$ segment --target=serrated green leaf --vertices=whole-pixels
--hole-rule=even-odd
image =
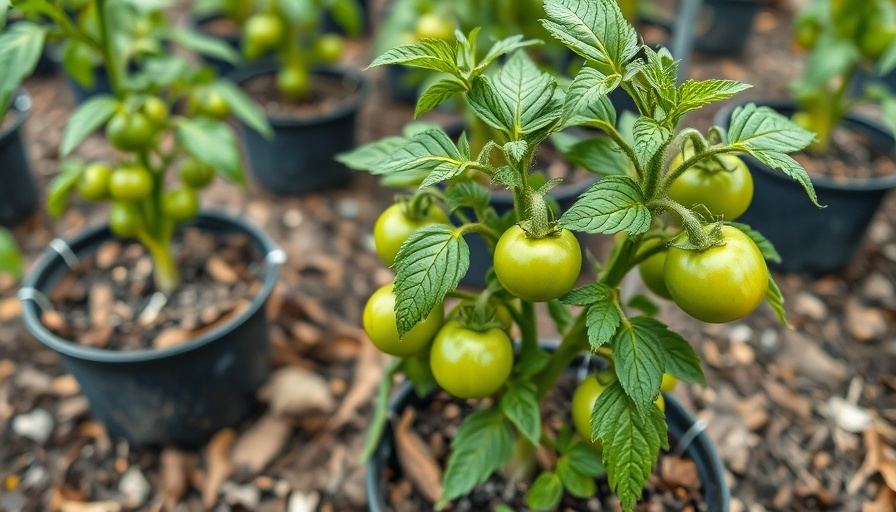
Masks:
[[[453,79],[443,79],[427,88],[425,92],[418,99],[414,114],[414,119],[418,119],[425,114],[440,104],[454,96],[456,94],[465,91],[465,86],[461,83]]]
[[[449,208],[452,212],[460,208],[472,208],[474,211],[481,212],[489,208],[490,204],[490,192],[485,186],[473,181],[462,181],[460,182],[451,184],[446,191],[446,195]]]
[[[563,113],[561,117],[561,123],[565,124],[585,112],[595,103],[615,89],[620,83],[622,77],[618,74],[607,75],[591,67],[583,67],[573,80],[566,93],[563,106]]]
[[[586,319],[586,323],[588,338],[592,352],[596,350],[611,340],[616,332],[622,320],[621,314],[615,304],[609,300],[605,300],[591,305],[588,309]]]
[[[238,64],[242,60],[241,56],[234,47],[223,40],[185,27],[175,27],[165,31],[164,36],[177,44],[202,55],[225,61],[232,64]]]
[[[608,176],[603,178],[581,195],[575,204],[560,217],[559,224],[567,229],[592,233],[613,234],[623,230],[631,234],[640,234],[646,232],[650,227],[652,220],[650,211],[645,204],[643,195],[635,181],[626,176]]]
[[[672,134],[671,130],[666,127],[659,124],[655,119],[644,116],[637,120],[633,128],[633,134],[635,139],[636,155],[639,161],[641,168],[649,168],[650,162],[656,158],[663,157],[660,153],[666,146]]]
[[[612,297],[612,291],[607,285],[600,283],[590,283],[586,285],[572,290],[559,299],[564,304],[574,306],[588,306],[595,303],[608,300]]]
[[[678,70],[678,62],[674,59],[666,48],[661,48],[657,51],[645,45],[642,49],[644,59],[636,62],[626,70],[630,75],[639,75],[637,80],[633,80],[629,82],[634,88],[636,96],[645,99],[647,107],[646,112],[658,117],[658,120],[664,120],[665,114],[672,111],[676,105],[677,95],[676,83]],[[633,74],[632,70],[638,70]]]
[[[606,470],[602,464],[600,451],[591,444],[579,441],[572,446],[566,455],[567,455],[571,467],[580,473],[594,478],[602,476],[606,474]]]
[[[508,141],[517,140],[523,135],[530,134],[548,126],[559,118],[560,101],[555,97],[556,81],[550,75],[541,71],[523,51],[516,51],[493,77],[481,76],[475,79],[468,97],[469,106],[477,116],[492,127],[503,132]]]
[[[268,138],[273,137],[273,130],[261,108],[252,100],[235,84],[229,80],[223,80],[219,79],[208,85],[210,89],[219,93],[224,99],[229,106],[234,115],[242,121],[250,128]]]
[[[657,327],[655,331],[666,353],[664,372],[672,375],[684,381],[705,385],[705,378],[700,363],[699,357],[689,343],[680,335],[663,326]]]
[[[230,126],[224,122],[204,117],[193,119],[178,119],[176,135],[177,141],[191,156],[211,166],[222,176],[233,183],[245,185],[246,181],[236,139]]]
[[[19,86],[24,79],[32,73],[41,55],[47,33],[45,29],[29,21],[23,21],[14,24],[0,32],[0,86],[0,104],[4,107],[8,104],[13,93]]]
[[[65,157],[88,136],[104,124],[116,112],[120,105],[119,101],[114,96],[106,95],[98,95],[90,98],[81,105],[77,109],[71,116],[65,126],[60,147],[60,157]]]
[[[525,155],[528,149],[528,143],[524,140],[519,140],[508,142],[503,146],[504,153],[514,162],[520,162]]]
[[[518,172],[513,167],[506,165],[499,168],[491,178],[494,183],[500,184],[505,186],[508,188],[520,187],[522,185],[523,181]]]
[[[628,306],[639,310],[648,316],[656,316],[660,311],[660,307],[658,303],[647,295],[639,293],[630,297],[627,303]]]
[[[784,307],[784,299],[780,289],[769,272],[768,281],[768,286],[766,294],[766,300],[775,312],[778,319],[783,325],[789,327],[790,325]]]
[[[655,319],[644,317],[630,318],[628,323],[621,326],[613,340],[613,351],[616,371],[620,384],[642,414],[653,407],[653,403],[659,393],[667,355],[660,339],[661,332],[666,330],[664,325]]]
[[[519,381],[510,386],[500,399],[500,409],[504,414],[529,441],[536,445],[540,443],[541,431],[541,414],[537,394],[537,387],[530,381]]]
[[[551,135],[551,139],[557,148],[570,163],[580,166],[588,171],[602,176],[617,175],[625,175],[630,164],[627,157],[613,140],[607,137],[594,137],[583,140],[561,133]]]
[[[793,158],[786,154],[773,151],[754,150],[749,153],[755,158],[767,166],[773,169],[779,169],[796,181],[803,187],[812,203],[820,208],[823,207],[817,200],[817,194],[806,170]]]
[[[4,227],[0,227],[0,274],[6,273],[17,279],[22,277],[24,266],[22,256],[15,239],[10,231]]]
[[[444,486],[442,498],[437,507],[467,493],[477,485],[487,480],[493,472],[505,465],[511,456],[515,440],[510,422],[494,408],[490,408],[477,411],[469,415],[459,427],[451,443],[451,452],[443,481]]]
[[[462,237],[449,225],[430,225],[416,230],[400,248],[395,261],[396,275],[394,285],[394,292],[396,296],[395,309],[399,334],[403,335],[409,331],[436,307],[440,306],[448,292],[455,289],[460,280],[466,273],[469,267],[469,247]]]
[[[71,189],[74,187],[82,171],[82,167],[80,163],[72,160],[64,161],[60,166],[60,174],[55,177],[50,184],[47,202],[47,208],[52,217],[60,218],[68,207]]]
[[[534,352],[524,353],[517,361],[515,368],[516,373],[523,377],[530,377],[537,374],[545,368],[550,361],[550,355],[543,351],[532,351]]]
[[[527,492],[524,499],[527,507],[533,510],[550,510],[556,507],[562,497],[563,489],[563,484],[556,473],[548,471],[539,475]]]
[[[400,64],[405,66],[438,71],[454,74],[458,73],[454,48],[446,41],[439,39],[426,39],[418,43],[399,46],[390,50],[378,57],[371,63],[369,67],[377,67],[385,65]]]
[[[366,171],[371,172],[380,164],[398,149],[407,143],[407,137],[392,136],[359,146],[350,151],[338,154],[334,159],[353,170]]]
[[[658,407],[652,406],[641,414],[626,394],[619,382],[615,382],[608,387],[598,396],[593,409],[592,424],[595,430],[594,437],[600,439],[603,447],[603,460],[607,470],[608,480],[611,488],[621,500],[624,510],[631,511],[641,494],[646,483],[649,479],[661,447],[668,447],[667,428],[664,416]]]
[[[602,96],[598,100],[579,112],[580,113],[562,125],[563,127],[580,126],[594,128],[601,130],[606,131],[616,126],[617,118],[615,108],[608,96]]]
[[[744,90],[749,89],[751,85],[732,80],[705,80],[701,81],[687,80],[678,87],[678,100],[674,111],[675,121],[685,114],[709,104],[727,99]]]
[[[473,70],[471,78],[481,75],[495,60],[502,56],[523,48],[536,45],[543,44],[542,41],[533,39],[525,40],[522,35],[518,34],[495,42],[486,54]]]
[[[556,470],[557,475],[570,494],[579,498],[588,498],[593,496],[596,490],[596,484],[594,478],[579,472],[572,465],[568,456],[563,456],[558,459]]]
[[[95,81],[94,65],[98,59],[94,50],[90,48],[87,44],[75,39],[69,39],[63,43],[62,52],[62,64],[65,71],[77,84],[86,89],[93,90]]]
[[[541,22],[549,32],[577,54],[590,60],[610,66],[613,71],[620,74],[625,65],[639,50],[637,35],[634,29],[624,18],[616,0],[545,0],[544,7],[547,18]]]
[[[419,133],[410,138],[404,145],[400,146],[384,160],[375,166],[372,174],[384,174],[399,173],[417,170],[424,170],[430,173],[424,180],[420,187],[428,186],[452,178],[461,174],[472,164],[477,163],[465,160],[454,143],[442,129],[438,128]]]
[[[771,242],[759,232],[753,229],[748,225],[741,223],[731,221],[724,223],[734,227],[746,234],[757,246],[765,259],[771,261],[779,263],[782,261],[781,257]]]

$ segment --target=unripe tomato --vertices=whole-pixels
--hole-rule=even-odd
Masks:
[[[498,391],[504,384],[510,375],[513,365],[513,348],[509,336],[499,328],[492,328],[482,332],[464,327],[455,321],[449,321],[440,329],[433,342],[430,353],[430,366],[437,382],[444,390],[453,396],[464,399],[484,398]]]
[[[605,388],[598,380],[596,375],[588,375],[577,387],[573,395],[571,406],[572,417],[574,426],[581,436],[587,440],[592,441],[592,423],[591,421],[594,404],[599,396]]]
[[[109,182],[113,171],[108,165],[100,163],[91,163],[83,169],[78,179],[77,188],[80,195],[86,199],[92,201],[101,201],[109,198]]]
[[[441,305],[434,308],[430,314],[403,336],[399,338],[394,308],[396,299],[393,290],[393,285],[389,284],[380,288],[371,296],[366,305],[363,314],[363,325],[368,336],[376,347],[385,353],[399,357],[407,357],[417,355],[425,350],[443,323],[444,319],[444,312]]]
[[[454,41],[454,23],[434,13],[428,13],[420,16],[417,21],[414,28],[414,35],[418,40],[427,39],[440,39],[450,41]]]
[[[202,87],[193,91],[188,98],[187,109],[191,116],[205,116],[221,120],[227,119],[231,112],[230,107],[225,98],[218,92],[212,89]]]
[[[141,106],[141,111],[154,126],[158,130],[165,126],[167,121],[169,112],[167,104],[159,98],[155,97],[147,97]]]
[[[668,252],[664,269],[665,283],[676,305],[691,316],[708,323],[723,323],[740,319],[753,311],[764,299],[768,286],[768,270],[764,259],[758,247],[746,234],[731,226],[722,226],[721,236],[726,244],[712,247],[704,251],[694,251],[671,247]]]
[[[123,201],[136,201],[146,198],[151,193],[153,186],[153,180],[151,174],[144,167],[137,165],[132,165],[119,168],[111,173],[108,186],[111,197],[116,200]]]
[[[753,194],[753,179],[745,163],[738,156],[725,154],[718,156],[724,165],[724,169],[713,161],[706,161],[697,166],[690,167],[670,185],[668,192],[670,198],[689,208],[698,205],[704,205],[713,216],[722,216],[725,221],[733,221],[745,212],[751,203]],[[684,162],[680,151],[674,158],[670,168],[674,170]],[[693,153],[685,149],[686,156],[690,157]]]
[[[664,280],[664,269],[667,251],[663,250],[647,258],[638,265],[639,273],[648,289],[658,296],[668,299],[672,299]],[[641,244],[637,252],[638,255],[658,245],[662,241],[657,238],[652,238]]]
[[[145,115],[139,112],[130,113],[120,112],[112,116],[105,128],[107,138],[112,145],[121,151],[137,152],[148,148],[153,142],[156,131],[153,125]]]
[[[198,195],[194,189],[186,187],[175,189],[167,192],[162,199],[162,210],[167,217],[178,222],[182,222],[191,219],[199,212],[200,204]]]
[[[796,20],[795,25],[795,41],[803,48],[809,50],[814,47],[822,28],[816,20],[810,17],[803,17]]]
[[[215,169],[209,165],[196,159],[190,158],[182,163],[180,170],[180,177],[182,182],[189,187],[196,189],[202,189],[211,183],[214,179],[216,175]]]
[[[342,37],[336,34],[327,33],[329,34],[323,34],[314,41],[314,54],[320,62],[331,64],[338,62],[342,55],[344,48],[344,41]]]
[[[426,225],[450,223],[448,217],[441,209],[434,205],[430,205],[421,219],[410,219],[405,213],[406,206],[399,204],[392,204],[378,218],[374,227],[374,240],[376,251],[380,258],[386,265],[391,267],[402,244],[418,229]]]
[[[109,215],[109,226],[112,233],[120,237],[126,238],[135,237],[144,225],[143,217],[138,205],[130,202],[113,202],[110,208]]]
[[[678,382],[677,378],[669,374],[664,374],[662,380],[661,387],[661,391],[665,393],[669,393],[674,390]]]
[[[307,70],[300,66],[289,65],[282,68],[277,75],[277,86],[281,93],[291,100],[298,101],[307,97],[311,89],[311,78],[310,74]]]
[[[244,26],[243,39],[244,53],[248,59],[253,60],[263,55],[278,46],[283,38],[285,30],[283,22],[280,18],[273,14],[267,13],[260,13],[252,16],[247,20]]]
[[[494,316],[491,321],[497,322],[505,332],[509,332],[512,329],[514,321],[513,317],[507,306],[501,302],[494,306]],[[473,307],[473,301],[467,300],[463,300],[449,312],[448,318],[453,319],[457,319],[458,312],[461,307]]]
[[[561,229],[558,234],[536,239],[528,237],[523,229],[515,224],[503,234],[497,243],[494,255],[494,268],[498,279],[509,292],[523,300],[531,302],[546,302],[558,298],[571,290],[579,276],[582,261],[581,248],[573,233],[565,229]]]
[[[880,58],[896,37],[896,24],[882,16],[870,17],[861,33],[860,46],[862,52],[868,59],[876,61]]]

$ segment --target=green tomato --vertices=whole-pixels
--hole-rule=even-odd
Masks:
[[[513,326],[514,322],[513,316],[508,308],[505,304],[501,303],[494,304],[493,300],[490,305],[494,306],[494,316],[491,321],[497,322],[505,332],[510,332]],[[453,308],[448,315],[448,318],[452,319],[456,319],[459,313],[460,308],[465,307],[473,307],[474,305],[473,301],[469,300],[463,300]]]
[[[215,169],[211,166],[194,158],[190,158],[182,163],[180,170],[180,179],[186,185],[194,189],[202,189],[211,183],[214,179],[216,175]]]
[[[417,40],[430,39],[441,39],[447,41],[454,41],[454,23],[434,13],[428,13],[420,16],[417,21],[414,28],[414,34]]]
[[[102,163],[90,163],[82,171],[77,182],[77,190],[81,196],[90,201],[101,201],[109,198],[110,195],[109,186],[110,179],[113,172],[111,168],[107,165]]]
[[[592,425],[591,421],[594,405],[598,397],[606,387],[599,382],[596,374],[592,374],[585,378],[577,387],[573,395],[571,403],[571,409],[573,424],[581,436],[587,440],[592,441]]]
[[[308,96],[311,90],[311,76],[308,70],[300,66],[289,65],[282,68],[277,75],[277,86],[283,95],[294,101],[300,101]]]
[[[164,127],[168,119],[169,110],[167,104],[160,98],[151,96],[146,98],[141,106],[141,111],[154,126],[157,130]]]
[[[193,116],[205,116],[221,120],[228,118],[231,112],[230,107],[225,98],[218,92],[210,88],[202,87],[195,90],[190,94],[187,104],[188,112]]]
[[[284,36],[285,29],[283,21],[276,15],[268,13],[260,13],[252,16],[245,22],[243,33],[243,41],[244,53],[248,59],[253,60],[258,58],[275,48],[279,45]]]
[[[107,124],[105,129],[107,138],[114,147],[120,150],[128,152],[139,152],[153,145],[156,130],[151,121],[143,114],[139,112],[130,113],[120,112],[113,115]]]
[[[638,265],[639,273],[647,288],[655,294],[666,299],[672,299],[664,280],[664,269],[667,251],[663,250],[647,258]],[[652,238],[641,244],[637,252],[639,255],[661,243],[660,238]]]
[[[676,305],[691,316],[707,323],[726,323],[742,318],[755,310],[764,298],[768,287],[768,270],[764,259],[758,247],[746,234],[731,226],[723,226],[721,233],[725,245],[714,246],[704,251],[694,251],[671,247],[668,252],[664,269],[665,283]]]
[[[879,59],[883,55],[885,51],[896,38],[896,23],[889,21],[883,16],[875,16],[868,19],[864,29],[861,31],[860,48],[863,54],[869,59],[875,61]]]
[[[365,307],[363,314],[363,323],[365,331],[375,346],[383,352],[398,357],[407,357],[416,355],[426,350],[430,342],[444,322],[444,312],[440,304],[436,307],[419,323],[403,336],[399,338],[394,308],[396,299],[392,289],[394,285],[390,284],[382,287],[372,294]]]
[[[687,207],[702,205],[706,207],[713,216],[722,216],[725,221],[733,221],[745,212],[751,203],[753,195],[753,179],[745,163],[738,156],[725,154],[719,156],[724,166],[724,169],[715,162],[709,161],[689,168],[670,185],[668,192],[669,197]],[[681,152],[675,156],[670,169],[676,169],[683,162]],[[685,153],[689,158],[693,153],[685,149]]]
[[[111,173],[108,183],[108,188],[112,198],[119,201],[134,201],[141,200],[149,196],[153,187],[153,178],[149,171],[138,165],[132,165],[119,168]]]
[[[573,233],[563,228],[557,234],[538,239],[528,237],[523,229],[516,224],[503,233],[496,246],[494,256],[494,267],[498,280],[512,294],[525,301],[532,302],[546,302],[558,298],[571,290],[580,274],[582,261],[581,248]]]
[[[512,343],[507,333],[498,328],[491,328],[483,332],[465,328],[455,321],[449,321],[440,329],[433,342],[430,353],[430,366],[436,381],[444,390],[453,396],[464,399],[484,398],[498,391],[510,376],[514,361]]]
[[[200,204],[198,195],[194,189],[187,187],[174,189],[168,192],[162,197],[162,209],[166,217],[181,223],[196,216],[200,208]]]
[[[387,266],[391,267],[402,244],[418,229],[424,226],[435,224],[448,224],[449,220],[447,216],[441,209],[434,205],[429,206],[422,218],[412,219],[405,214],[406,207],[401,204],[394,204],[384,210],[377,220],[374,227],[374,240],[376,251],[380,258]]]
[[[136,236],[144,226],[143,216],[137,204],[130,202],[115,202],[110,206],[109,217],[109,226],[112,233],[120,237],[129,238]]]
[[[674,390],[678,382],[677,378],[669,374],[664,374],[662,380],[661,391],[665,393],[669,393]]]
[[[342,55],[344,50],[344,41],[342,37],[336,34],[329,33],[320,35],[314,42],[314,54],[320,62],[331,64],[338,62]]]

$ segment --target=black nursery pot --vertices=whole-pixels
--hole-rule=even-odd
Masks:
[[[684,455],[694,461],[702,484],[701,490],[707,506],[706,512],[730,512],[730,491],[727,485],[724,468],[708,435],[702,429],[693,439],[684,451]],[[380,442],[367,464],[367,474],[366,485],[370,512],[389,512],[393,508],[387,503],[386,480],[385,471],[387,467],[397,467],[398,463],[395,453],[394,431],[391,423],[387,423]],[[664,394],[670,446],[675,451],[677,442],[693,429],[697,421],[680,403],[669,395]],[[420,408],[427,400],[417,396],[411,385],[406,384],[398,391],[390,405],[390,413],[398,418],[406,407]]]
[[[849,263],[860,246],[872,219],[888,191],[896,186],[896,176],[840,182],[825,176],[810,176],[820,203],[827,208],[819,209],[810,202],[802,186],[781,171],[771,169],[750,156],[743,156],[754,179],[754,198],[748,210],[737,220],[756,229],[772,242],[782,258],[783,264],[769,264],[776,271],[820,275],[838,271]],[[889,130],[875,120],[855,114],[848,114],[840,126],[866,135],[870,141],[885,152],[892,153],[894,148],[894,136]],[[788,101],[769,101],[760,103],[790,117],[796,110],[796,104]],[[736,104],[728,104],[716,114],[714,121],[716,125],[727,127]]]
[[[27,158],[22,138],[22,129],[31,106],[31,99],[23,90],[19,90],[14,96],[9,109],[0,112],[0,126],[6,114],[11,110],[14,116],[12,124],[4,131],[0,132],[0,188],[0,225],[7,226],[12,226],[23,220],[36,210],[38,204],[37,191]]]
[[[348,182],[351,176],[349,170],[334,160],[335,155],[355,148],[356,115],[370,93],[369,81],[359,73],[351,70],[328,68],[314,70],[314,74],[335,77],[351,84],[357,91],[351,98],[325,114],[302,118],[268,117],[275,134],[273,138],[269,139],[243,125],[244,139],[252,173],[262,187],[275,194],[285,196],[295,196],[310,192],[327,190],[341,186]],[[258,76],[276,73],[278,66],[275,61],[264,61],[236,70],[228,76],[238,85]]]
[[[704,0],[704,5],[697,23],[694,45],[696,49],[704,53],[719,54],[735,54],[741,52],[745,46],[751,33],[754,20],[762,5],[762,0]]]
[[[207,36],[214,37],[223,41],[239,52],[240,52],[240,33],[225,35],[214,34],[205,29],[207,25],[215,21],[223,18],[223,15],[217,14],[209,14],[197,17],[191,21],[193,28]],[[204,63],[215,70],[217,76],[225,76],[234,70],[235,66],[230,62],[202,54],[201,58]]]
[[[248,414],[253,405],[255,392],[270,374],[270,354],[265,306],[277,280],[283,253],[263,231],[241,220],[222,213],[203,212],[190,224],[210,233],[248,235],[254,249],[265,256],[266,269],[262,288],[245,311],[225,324],[184,344],[160,350],[113,351],[83,346],[58,337],[47,329],[40,320],[42,310],[34,295],[47,295],[59,280],[69,272],[64,259],[56,252],[45,253],[25,281],[23,289],[32,293],[20,293],[24,303],[23,315],[26,326],[35,337],[60,355],[64,368],[75,377],[90,403],[93,414],[103,422],[112,436],[122,438],[136,446],[172,444],[194,446],[204,443],[219,429],[236,424]],[[77,257],[95,252],[102,243],[114,238],[106,226],[90,229],[67,243]]]

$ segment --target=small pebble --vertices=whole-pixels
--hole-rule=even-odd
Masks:
[[[150,483],[139,469],[135,466],[131,466],[122,476],[119,482],[119,491],[125,496],[126,506],[133,508],[141,506],[147,499],[152,491]]]
[[[12,428],[13,432],[20,436],[27,438],[39,444],[44,444],[50,437],[55,427],[52,415],[44,409],[35,409],[28,413],[20,414],[13,418],[12,423]]]
[[[288,228],[296,228],[303,223],[303,215],[298,209],[292,208],[287,211],[283,214],[282,221],[284,225]]]
[[[729,332],[729,338],[732,343],[740,344],[749,342],[752,338],[753,330],[747,325],[743,324],[739,324],[732,327]]]
[[[828,314],[828,309],[824,302],[818,297],[806,291],[802,291],[796,296],[794,303],[794,311],[798,314],[817,321],[823,320]]]

